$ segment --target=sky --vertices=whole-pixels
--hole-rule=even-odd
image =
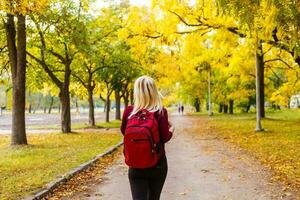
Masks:
[[[141,6],[145,6],[150,7],[151,3],[151,0],[130,0],[130,4],[132,5]],[[106,1],[101,0],[97,0],[95,4],[97,8],[99,8],[104,7],[107,3],[104,2]],[[119,1],[117,0],[112,0],[117,2]]]
[[[142,6],[146,6],[150,7],[151,3],[151,0],[130,0],[130,4],[135,5]]]

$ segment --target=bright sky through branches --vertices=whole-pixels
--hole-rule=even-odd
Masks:
[[[129,0],[131,5],[141,6],[145,6],[150,7],[151,5],[151,0]],[[95,3],[98,8],[105,7],[107,4],[108,3],[102,0],[97,0],[96,3]],[[117,0],[113,0],[115,1],[111,1],[114,2],[120,2]]]

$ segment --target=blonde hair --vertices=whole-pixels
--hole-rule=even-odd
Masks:
[[[162,103],[162,96],[158,90],[154,81],[151,77],[147,76],[142,76],[138,78],[137,79],[134,84],[134,105],[133,110],[129,117],[129,118],[138,112],[142,109],[146,109],[150,112],[162,111],[163,108]]]

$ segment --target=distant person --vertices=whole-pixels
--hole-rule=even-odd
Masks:
[[[180,116],[181,112],[181,107],[179,103],[178,105],[178,113]]]
[[[165,143],[169,141],[173,135],[174,129],[173,125],[168,120],[168,115],[167,110],[163,107],[160,94],[157,89],[153,79],[147,76],[142,76],[135,81],[134,88],[134,105],[126,108],[123,115],[121,129],[124,136],[124,149],[125,161],[129,168],[128,174],[132,197],[133,200],[159,200],[164,183],[167,175],[168,167],[165,151]]]
[[[181,113],[183,116],[184,110],[184,106],[182,104],[181,109]]]

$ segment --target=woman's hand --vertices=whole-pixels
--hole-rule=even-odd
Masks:
[[[169,122],[169,130],[172,134],[173,132],[174,134],[175,128],[172,122],[169,121],[168,124]]]

